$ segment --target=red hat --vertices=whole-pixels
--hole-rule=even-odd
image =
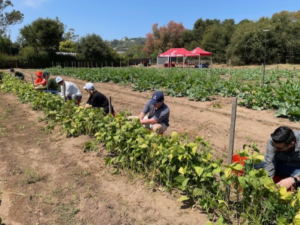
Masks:
[[[43,75],[41,71],[37,71],[35,74],[39,77],[43,77],[41,76]]]

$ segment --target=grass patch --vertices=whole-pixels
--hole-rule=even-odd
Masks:
[[[25,172],[26,176],[27,176],[26,178],[22,180],[22,184],[30,184],[35,183],[44,179],[44,177],[39,174],[36,168],[32,167],[28,169]]]
[[[86,152],[93,151],[97,151],[99,148],[99,143],[96,139],[94,140],[85,142],[83,147],[83,151]]]
[[[62,204],[56,208],[56,212],[59,214],[59,218],[58,219],[61,224],[69,225],[70,224],[74,224],[74,217],[80,210],[69,204]]]

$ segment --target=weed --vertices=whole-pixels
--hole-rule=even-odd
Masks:
[[[43,139],[39,138],[37,142],[37,146],[41,146],[42,142],[43,144]]]
[[[20,131],[25,129],[25,125],[19,125],[18,130],[19,128],[19,132]]]
[[[37,169],[33,167],[30,168],[25,171],[25,173],[27,176],[28,177],[21,182],[24,184],[28,184],[35,183],[44,179],[43,178],[42,176],[38,174]]]
[[[43,120],[45,119],[39,116],[37,117],[39,118],[37,118],[39,122],[45,121]]]
[[[11,166],[13,166],[13,169],[10,170],[9,173],[11,176],[20,174],[24,173],[24,168],[22,166],[18,165],[15,163]]]
[[[4,138],[5,134],[5,129],[1,124],[0,127],[0,137],[3,136]]]
[[[84,145],[84,152],[93,151],[97,151],[99,148],[99,143],[96,139],[94,140],[85,142]]]
[[[221,101],[219,100],[214,102],[211,104],[212,109],[213,108],[220,108],[218,109],[223,108],[223,105]]]
[[[90,175],[90,172],[85,170],[84,171],[83,169],[82,174],[84,177]]]
[[[76,208],[69,204],[63,204],[59,206],[58,206],[56,210],[59,214],[59,218],[58,219],[61,224],[65,224],[66,225],[71,224],[75,224],[73,223],[74,217],[80,210]]]

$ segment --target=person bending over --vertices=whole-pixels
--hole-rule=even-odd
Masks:
[[[61,87],[61,92],[59,93],[62,98],[66,100],[76,99],[77,101],[78,106],[82,98],[82,95],[78,87],[73,82],[65,81],[60,77],[56,77],[56,83],[60,85]]]
[[[89,83],[86,83],[84,87],[83,87],[89,95],[89,97],[86,103],[85,107],[91,107],[96,108],[103,109],[104,113],[107,114],[109,113],[109,102],[106,96],[100,92],[96,90],[93,83],[87,82]],[[114,110],[112,106],[110,107],[112,107],[111,111],[114,116]]]
[[[46,92],[49,92],[53,94],[59,94],[57,93],[61,91],[60,85],[57,82],[56,84],[55,78],[50,77],[50,73],[46,72],[44,72],[43,75],[43,79],[47,80],[46,81],[46,86],[42,85],[40,85],[33,88],[36,90],[42,90]]]
[[[298,188],[300,185],[300,149],[300,131],[294,131],[288,127],[284,126],[280,126],[272,133],[267,145],[265,160],[264,165],[265,170],[268,172],[269,176],[275,180],[274,175],[282,179],[276,184],[284,186],[288,189],[295,184]]]

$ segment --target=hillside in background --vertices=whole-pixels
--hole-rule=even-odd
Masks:
[[[108,42],[112,48],[113,48],[118,52],[126,52],[129,48],[130,46],[135,45],[144,45],[146,41],[146,38],[138,37],[140,38],[131,38],[125,37],[119,40],[115,39],[114,39],[110,42]]]

